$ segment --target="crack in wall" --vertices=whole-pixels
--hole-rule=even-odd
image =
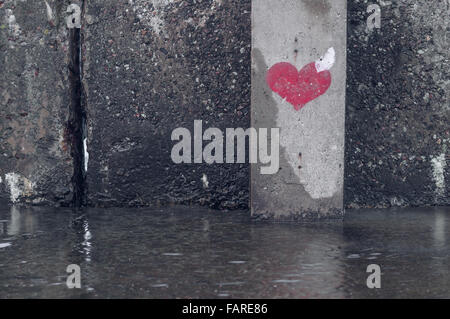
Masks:
[[[86,136],[86,114],[84,104],[82,78],[82,52],[81,47],[83,39],[81,29],[79,28],[73,28],[69,30],[70,53],[69,72],[70,91],[71,99],[69,114],[68,126],[71,137],[71,155],[73,160],[74,173],[72,179],[73,191],[72,206],[79,207],[85,205],[86,189],[85,185],[86,173],[86,165],[87,161],[84,143]],[[84,12],[84,0],[81,3],[81,11]]]

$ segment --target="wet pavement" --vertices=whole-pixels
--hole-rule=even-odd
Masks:
[[[0,298],[381,298],[427,298],[450,298],[450,208],[367,210],[348,211],[344,222],[297,224],[279,224],[252,221],[247,212],[232,212],[226,213],[195,208],[178,207],[161,209],[88,209],[79,213],[68,209],[4,207],[0,209]],[[369,264],[378,264],[382,269],[381,289],[368,289],[365,282],[370,274],[365,272]],[[74,263],[81,267],[81,289],[68,289],[66,267]]]

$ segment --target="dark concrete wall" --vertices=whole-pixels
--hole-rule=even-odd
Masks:
[[[71,155],[70,133],[67,128],[70,103],[70,87],[68,77],[69,51],[69,33],[63,20],[68,1],[47,1],[52,11],[47,10],[46,2],[38,0],[12,1],[0,1],[0,202],[5,202],[70,206],[72,198],[72,189],[73,163]]]
[[[367,8],[369,1],[348,1],[348,59],[346,141],[346,162],[345,199],[347,207],[382,207],[402,205],[450,205],[448,182],[450,177],[448,148],[450,135],[450,82],[449,78],[450,58],[450,14],[449,1],[431,0],[419,0],[385,1],[381,9],[381,29],[375,29],[371,32],[366,30]]]
[[[210,127],[217,127],[221,129],[239,127],[247,128],[249,124],[250,92],[250,0],[167,1],[132,1],[94,0],[86,2],[83,53],[83,80],[86,96],[86,107],[88,123],[88,148],[87,199],[89,206],[120,206],[151,205],[162,203],[202,204],[221,209],[248,208],[249,165],[221,164],[174,164],[171,159],[171,149],[176,142],[171,141],[172,130],[182,126],[193,132],[194,120],[203,120],[204,130]],[[208,188],[202,181],[204,175],[207,180]]]
[[[222,209],[247,208],[249,201],[249,165],[172,164],[170,156],[172,146],[171,133],[178,126],[192,130],[194,120],[202,119],[204,128],[248,127],[250,123],[250,49],[251,45],[250,0],[211,0],[195,1],[163,0],[135,1],[85,0],[86,6],[82,21],[83,105],[87,114],[87,143],[89,158],[86,183],[82,185],[86,203],[93,206],[128,206],[172,203],[201,204]],[[350,0],[348,4],[348,48],[346,136],[345,201],[347,207],[384,207],[394,205],[449,205],[448,183],[449,101],[449,2],[434,0],[383,1],[381,30],[366,31],[367,7],[371,2]],[[58,205],[69,205],[74,201],[73,177],[81,177],[74,171],[75,141],[69,123],[73,115],[73,88],[69,78],[70,52],[69,31],[63,22],[67,5],[75,1],[46,0],[53,12],[48,18],[46,2],[37,0],[19,1],[7,0],[0,3],[0,202]],[[208,188],[202,180],[205,174]]]

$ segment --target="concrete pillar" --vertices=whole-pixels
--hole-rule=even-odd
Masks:
[[[22,203],[41,205],[69,205],[72,199],[72,191],[73,161],[71,155],[71,137],[68,127],[69,109],[71,104],[68,66],[69,62],[69,32],[64,22],[65,12],[69,1],[43,0],[13,1],[0,1],[0,202],[17,204]]]
[[[253,0],[252,5],[252,87],[251,116],[252,128],[280,128],[280,168],[277,173],[270,175],[261,174],[261,164],[253,165],[251,173],[251,205],[253,216],[263,218],[288,219],[312,219],[343,217],[344,128],[345,123],[346,51],[346,0]]]

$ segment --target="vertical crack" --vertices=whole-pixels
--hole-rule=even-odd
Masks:
[[[75,207],[80,207],[85,204],[85,179],[86,175],[85,168],[85,153],[83,140],[86,136],[86,114],[83,102],[82,69],[82,59],[81,54],[82,34],[80,28],[71,28],[69,31],[69,52],[70,56],[69,61],[70,103],[68,126],[69,131],[71,135],[71,155],[73,159],[74,174],[72,178],[73,192],[72,205]],[[81,8],[83,12],[84,7],[84,1],[81,1]]]

